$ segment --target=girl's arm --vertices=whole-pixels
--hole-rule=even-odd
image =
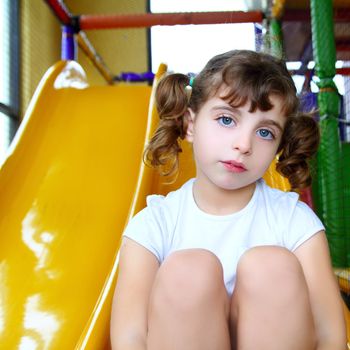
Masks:
[[[147,324],[147,311],[149,298],[154,279],[159,266],[158,260],[152,253],[142,246],[130,239],[124,238],[120,253],[119,272],[118,279],[113,301],[111,321],[111,341],[113,350],[146,350]]]
[[[309,289],[311,306],[315,322],[315,326],[317,339],[317,350],[343,350],[347,349],[346,342],[346,330],[341,297],[338,285],[332,268],[327,241],[324,231],[320,231],[299,247],[294,252],[301,264],[305,275],[307,284]]]

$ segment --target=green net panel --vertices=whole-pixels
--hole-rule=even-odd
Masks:
[[[271,19],[269,28],[270,42],[270,53],[275,56],[279,58],[283,58],[283,37],[282,33],[281,24],[279,20],[275,19]]]
[[[340,106],[338,92],[334,82],[336,54],[335,46],[332,1],[330,0],[312,0],[311,5],[312,37],[314,53],[314,58],[316,65],[316,74],[320,80],[318,83],[320,90],[318,97],[318,103],[320,118],[321,142],[317,159],[318,163],[317,167],[318,173],[318,202],[323,204],[319,208],[321,210],[320,214],[326,227],[327,234],[334,266],[338,267],[347,266],[346,249],[344,205],[341,158],[342,158],[338,126],[339,106]]]

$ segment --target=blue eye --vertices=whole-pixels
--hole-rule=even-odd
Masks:
[[[260,138],[271,140],[275,138],[275,137],[271,131],[267,129],[259,129],[257,132],[258,136],[262,137]]]
[[[220,125],[225,126],[230,126],[234,125],[234,121],[231,117],[223,116],[217,119]]]

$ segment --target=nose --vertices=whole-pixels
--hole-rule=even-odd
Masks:
[[[234,149],[238,151],[242,154],[247,155],[251,154],[252,150],[252,137],[250,132],[245,131],[241,130],[241,131],[237,133],[232,145]]]

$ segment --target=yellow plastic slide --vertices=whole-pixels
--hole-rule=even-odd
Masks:
[[[109,349],[109,322],[111,302],[117,275],[118,255],[121,234],[128,219],[145,205],[145,196],[150,193],[165,193],[176,188],[195,173],[189,144],[183,143],[184,152],[180,156],[180,175],[172,185],[164,184],[155,172],[142,164],[142,154],[144,146],[155,127],[156,115],[153,104],[154,94],[148,86],[123,85],[100,87],[88,87],[81,67],[76,62],[59,62],[47,72],[40,83],[0,172],[0,348],[26,350],[37,349],[87,349],[100,350]],[[270,169],[265,176],[266,181],[276,188],[288,189],[288,183]],[[161,66],[156,79],[166,70]]]
[[[114,287],[109,276],[115,273],[115,260],[120,242],[120,236],[127,218],[137,182],[145,136],[151,88],[145,85],[131,86],[126,84],[110,87],[87,87],[83,71],[76,62],[59,62],[44,76],[35,94],[22,124],[11,147],[10,154],[2,166],[0,176],[0,349],[108,349],[108,327],[111,295]]]

